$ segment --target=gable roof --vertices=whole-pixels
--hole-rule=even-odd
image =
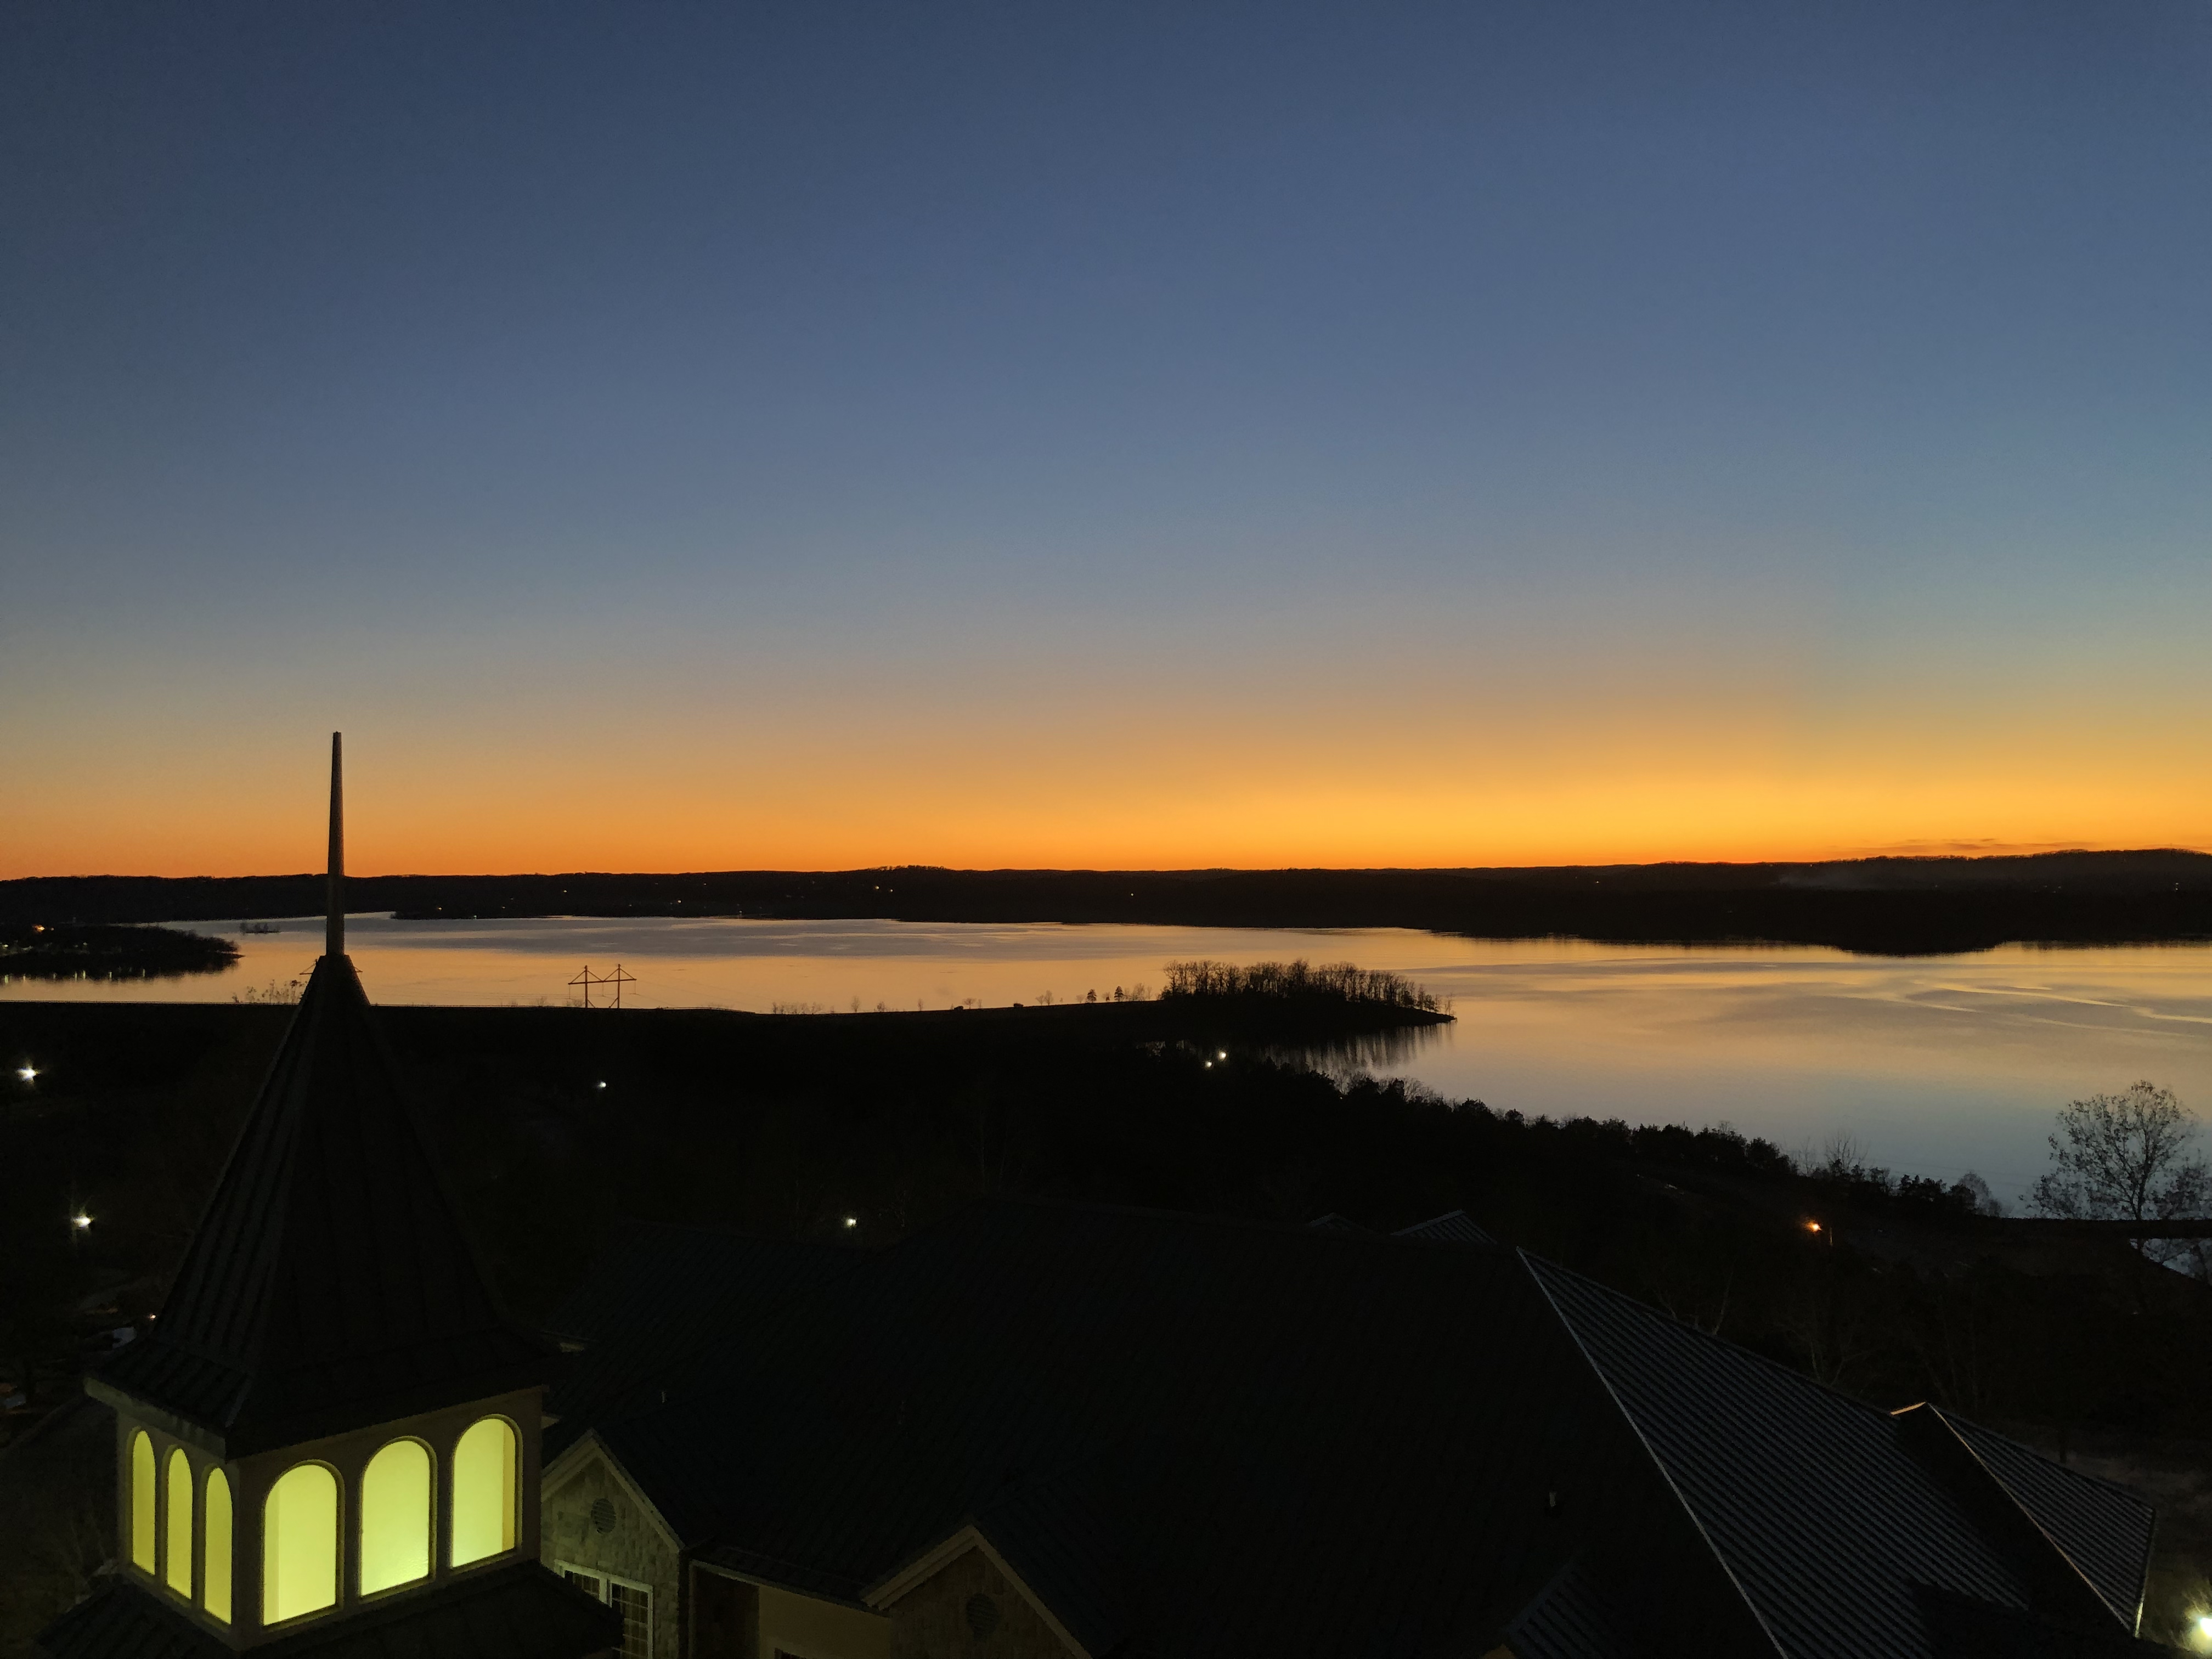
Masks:
[[[703,1338],[652,1386],[602,1396],[556,1435],[591,1428],[695,1549],[757,1576],[849,1601],[869,1597],[968,1526],[991,1540],[1086,1649],[1112,1638],[1162,1654],[1484,1655],[1512,1628],[1534,1651],[1643,1651],[1692,1631],[1711,1655],[1935,1655],[1923,1585],[2050,1626],[2044,1562],[1929,1470],[1889,1417],[1540,1261],[1497,1247],[1019,1200],[989,1201],[879,1252],[837,1251],[803,1287],[775,1245],[698,1300]],[[2107,1487],[2077,1492],[2064,1472],[2038,1503],[2123,1592],[2142,1509]],[[628,1347],[631,1322],[604,1293],[590,1345]],[[2100,1629],[2125,1638],[2117,1609]]]
[[[550,1345],[508,1322],[499,1309],[443,1182],[349,958],[326,955],[319,960],[155,1327],[101,1368],[100,1390],[198,1427],[234,1455],[545,1381],[553,1359]]]
[[[1919,1454],[1914,1425],[1555,1266],[1531,1256],[1528,1266],[1784,1652],[1807,1659],[1937,1653],[1922,1606],[1923,1589],[2075,1625],[2108,1613],[2103,1635],[2131,1633],[2147,1563],[2152,1513],[2146,1504],[1976,1427],[1975,1443],[1990,1448],[2038,1507],[2103,1567],[2111,1597],[2103,1606],[2063,1593],[2027,1527],[2009,1525],[1979,1494]],[[1944,1425],[1971,1428],[1945,1413]]]
[[[2051,1461],[2008,1438],[1934,1407],[1920,1407],[1938,1416],[1976,1455],[1985,1471],[2093,1588],[2112,1613],[2133,1629],[2151,1556],[2154,1517],[2151,1508],[2119,1487]]]

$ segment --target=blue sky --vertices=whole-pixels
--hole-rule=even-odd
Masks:
[[[363,847],[388,869],[872,863],[1463,863],[1810,854],[1924,841],[2212,844],[2203,620],[2212,585],[2212,8],[2100,4],[1577,5],[11,7],[0,21],[0,759],[40,785],[3,872],[294,867],[321,733],[341,726],[374,780]]]

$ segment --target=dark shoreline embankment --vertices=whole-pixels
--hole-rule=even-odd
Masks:
[[[1322,1074],[1269,1052],[1285,1036],[1313,1038],[1316,1009],[1171,999],[1034,1008],[782,1016],[720,1012],[384,1006],[379,1022],[400,1058],[425,1129],[494,1277],[522,1317],[543,1317],[622,1229],[641,1223],[723,1227],[769,1237],[886,1248],[983,1194],[1152,1207],[1297,1226],[1322,1217],[1385,1233],[1459,1209],[1484,1230],[1886,1408],[1927,1398],[2051,1444],[2123,1446],[2145,1480],[2198,1481],[2212,1425],[2212,1292],[2143,1263],[2118,1240],[1990,1218],[1963,1188],[1853,1168],[1796,1172],[1778,1147],[1727,1130],[1534,1120],[1370,1078]],[[95,1001],[0,1002],[0,1053],[37,1074],[0,1069],[0,1371],[40,1409],[68,1405],[84,1364],[155,1312],[291,1015],[283,1006]],[[2208,1527],[2199,1503],[2164,1538],[2154,1604],[2191,1608]],[[1248,1017],[1271,1026],[1241,1042],[1214,1036]],[[1395,1024],[1435,1016],[1393,1006],[1371,1012]],[[112,1431],[88,1437],[88,1457],[112,1457]]]
[[[1881,858],[1822,863],[1680,864],[1528,869],[1202,871],[1198,872],[957,871],[930,867],[822,872],[359,877],[349,879],[349,907],[417,918],[719,916],[789,920],[884,919],[928,922],[1067,922],[1255,927],[1403,927],[1498,938],[1562,936],[1616,943],[1779,943],[1902,955],[1978,951],[2011,942],[2078,945],[2212,940],[2212,855],[2181,850],[1974,858]],[[0,922],[168,921],[315,915],[324,902],[319,875],[227,878],[35,877],[0,883]]]

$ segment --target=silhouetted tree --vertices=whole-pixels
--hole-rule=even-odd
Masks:
[[[2144,1079],[2119,1094],[2102,1094],[2071,1102],[2057,1114],[2057,1131],[2048,1138],[2053,1167],[2031,1189],[2030,1204],[2044,1215],[2072,1218],[2148,1220],[2202,1216],[2212,1197],[2212,1170],[2193,1148],[2198,1122],[2171,1091]],[[2137,1250],[2166,1260],[2175,1251],[2148,1249],[2154,1241],[2136,1240]]]

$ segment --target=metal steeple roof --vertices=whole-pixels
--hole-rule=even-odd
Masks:
[[[220,1439],[232,1456],[544,1382],[554,1358],[550,1345],[506,1318],[491,1291],[350,960],[341,951],[336,744],[333,740],[331,951],[319,960],[155,1327],[102,1367],[100,1383]]]

